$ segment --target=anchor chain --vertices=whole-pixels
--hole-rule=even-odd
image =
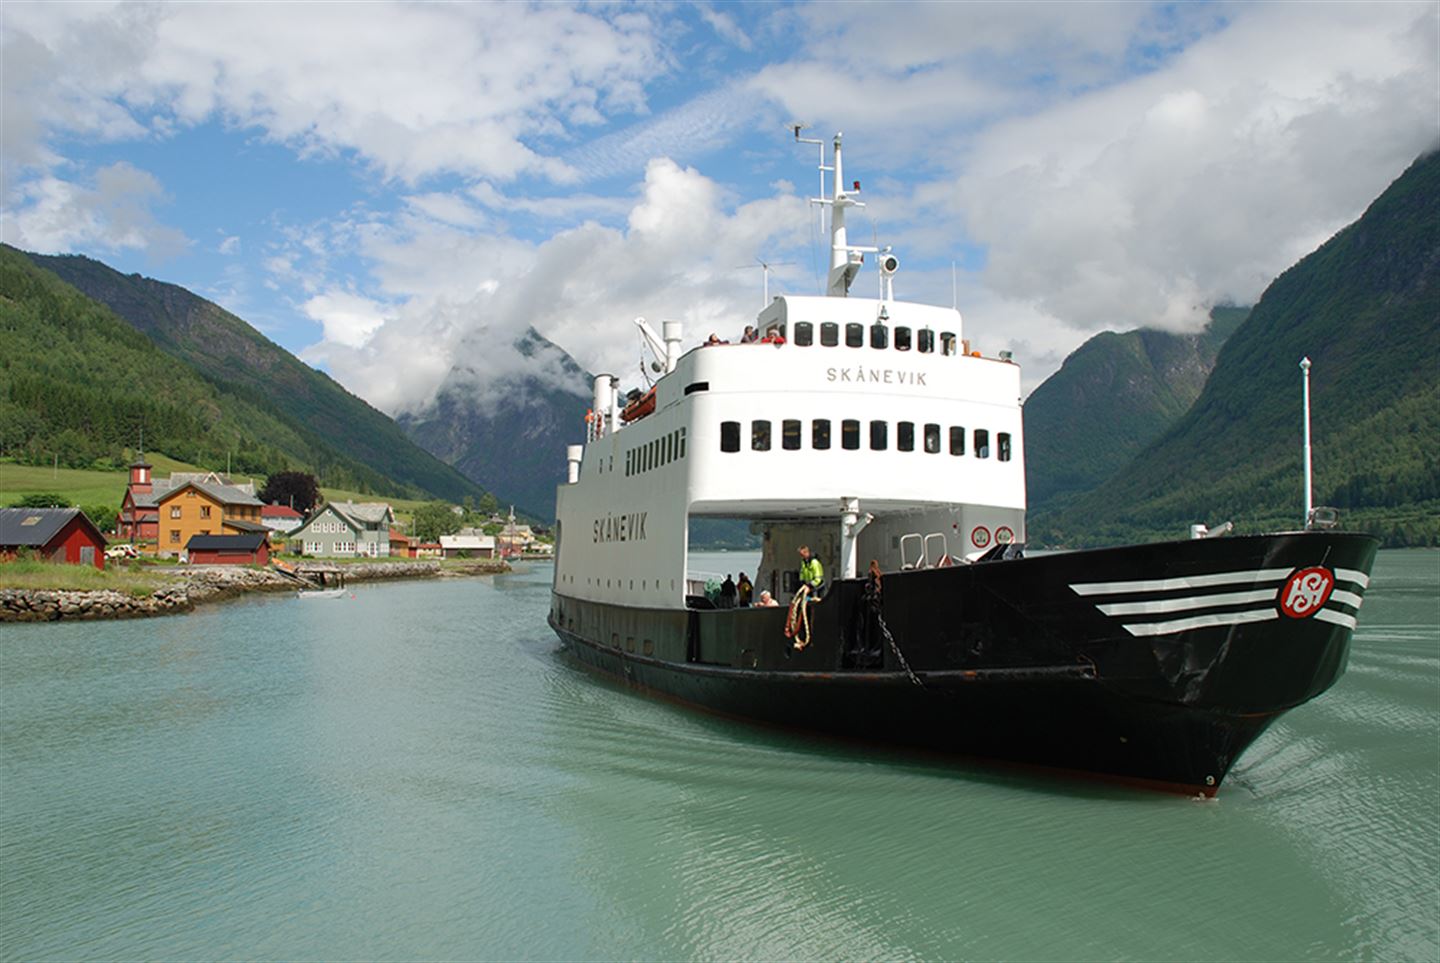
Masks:
[[[912,670],[884,621],[878,597],[871,602],[872,612],[891,650],[911,681],[916,685],[924,688],[923,682]]]

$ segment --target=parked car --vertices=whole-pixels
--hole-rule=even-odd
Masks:
[[[105,553],[105,557],[110,560],[125,559],[133,559],[139,557],[139,553],[133,544],[126,543],[117,543],[106,548]]]

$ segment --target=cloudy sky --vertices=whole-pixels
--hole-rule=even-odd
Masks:
[[[521,361],[504,347],[531,324],[593,370],[637,373],[636,316],[687,321],[690,336],[737,331],[762,304],[762,261],[771,264],[770,292],[819,293],[826,242],[805,199],[817,190],[816,148],[796,146],[785,125],[802,120],[821,138],[845,131],[845,179],[861,179],[868,208],[850,220],[852,242],[892,244],[904,264],[896,296],[948,305],[956,288],[968,335],[985,352],[1013,349],[1032,388],[1093,332],[1147,325],[1190,331],[1213,303],[1251,303],[1272,278],[1351,220],[1440,134],[1437,3],[1053,3],[797,4],[27,3],[0,4],[3,69],[3,240],[30,251],[79,253],[184,286],[218,302],[386,411],[420,407],[455,363],[498,377]],[[867,271],[854,292],[873,296],[877,282]]]

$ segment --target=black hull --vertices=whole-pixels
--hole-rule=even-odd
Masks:
[[[1344,671],[1354,621],[1378,544],[1369,536],[1316,532],[1154,544],[886,575],[879,606],[867,603],[864,581],[839,581],[813,609],[811,645],[796,653],[784,635],[785,609],[699,610],[640,609],[554,596],[549,622],[580,662],[630,684],[722,714],[845,737],[1093,774],[1213,795],[1240,754],[1281,713],[1327,690]]]

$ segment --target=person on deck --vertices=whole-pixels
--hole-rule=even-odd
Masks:
[[[757,607],[778,607],[779,603],[773,598],[769,590],[762,590],[760,594],[758,602],[756,604]]]
[[[802,563],[800,569],[800,583],[810,586],[810,595],[813,600],[819,601],[821,597],[824,578],[823,566],[817,557],[813,556],[808,545],[802,545],[798,550]]]
[[[747,325],[741,339],[741,343],[749,344],[758,342],[759,338],[758,332],[754,326]]]
[[[737,583],[738,603],[740,607],[750,607],[753,595],[753,585],[744,572],[741,572]]]
[[[736,608],[737,590],[737,586],[731,575],[727,573],[725,578],[720,587],[720,598],[719,607],[725,609]]]

